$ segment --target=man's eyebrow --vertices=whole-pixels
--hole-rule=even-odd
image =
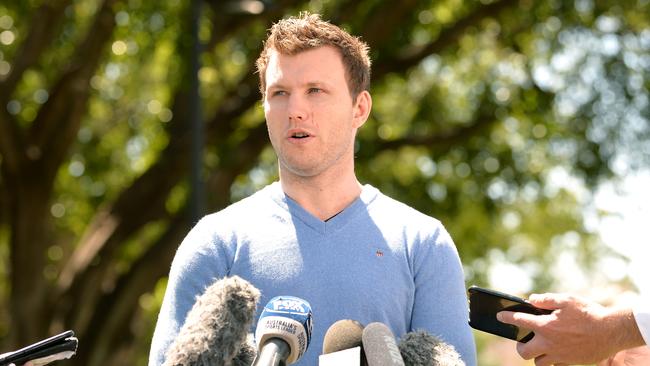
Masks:
[[[277,82],[275,82],[267,85],[267,89],[286,89],[287,87],[281,83]]]
[[[325,81],[312,81],[305,84],[305,86],[309,88],[314,87],[330,87],[331,85]]]
[[[327,88],[332,86],[331,85],[325,81],[311,81],[300,85],[303,87],[309,88],[316,87],[323,88],[323,87]],[[267,87],[268,90],[275,89],[280,89],[284,90],[290,88],[284,84],[280,82],[273,82],[275,83],[268,84]]]

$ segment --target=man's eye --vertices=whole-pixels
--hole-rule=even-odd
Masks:
[[[309,88],[308,92],[311,93],[318,93],[322,92],[322,89],[318,88]]]
[[[281,90],[277,90],[277,91],[272,92],[272,96],[283,96],[287,94],[286,91]]]

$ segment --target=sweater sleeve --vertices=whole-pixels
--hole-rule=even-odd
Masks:
[[[639,305],[634,308],[634,317],[640,332],[647,346],[650,346],[650,298],[645,298]]]
[[[450,236],[444,227],[436,220],[437,228],[431,236],[423,238],[414,254],[414,266],[415,296],[414,307],[411,322],[411,331],[423,329],[454,346],[468,366],[473,366],[477,364],[474,339],[468,323],[468,303],[465,289],[464,276],[458,252]]]
[[[163,364],[165,357],[165,353],[179,332],[189,311],[195,303],[196,297],[202,294],[206,288],[216,280],[227,275],[231,256],[226,246],[221,244],[211,228],[215,226],[210,219],[204,218],[189,232],[179,247],[172,263],[170,271],[166,290],[155,328],[149,355],[149,366],[157,366]]]

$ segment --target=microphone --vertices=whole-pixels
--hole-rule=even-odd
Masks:
[[[200,295],[191,309],[178,335],[166,353],[165,366],[229,366],[235,357],[240,357],[246,362],[248,356],[239,352],[254,319],[256,305],[261,293],[253,285],[237,276],[233,276],[217,280]]]
[[[384,323],[374,322],[367,325],[364,329],[362,335],[362,341],[365,354],[367,360],[368,366],[404,366],[405,364],[395,340],[393,333]]]
[[[453,346],[430,334],[422,330],[407,333],[400,341],[399,346],[400,352],[405,364],[411,366],[466,366],[460,356]]]
[[[350,364],[367,366],[367,362],[362,347],[362,341],[363,325],[357,321],[348,319],[344,319],[334,322],[328,329],[324,337],[322,354],[319,358],[319,365],[331,365]]]
[[[277,296],[270,300],[263,310],[258,321],[255,334],[259,352],[252,366],[281,365],[288,365],[294,363],[303,356],[310,343],[312,330],[312,310],[308,302],[300,298],[289,296]]]
[[[74,331],[69,330],[27,346],[18,350],[0,355],[0,366],[10,366],[27,364],[42,365],[48,364],[54,361],[68,359],[75,355],[77,350],[78,340],[74,335]]]
[[[256,348],[254,344],[254,337],[252,333],[249,333],[245,342],[242,344],[238,354],[233,360],[231,366],[251,366],[257,354]]]
[[[348,319],[340,320],[331,325],[324,336],[323,349],[322,353],[327,354],[352,348],[362,346],[362,341],[363,325],[357,321]]]

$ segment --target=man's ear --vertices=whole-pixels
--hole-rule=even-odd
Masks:
[[[372,106],[372,99],[370,93],[365,90],[358,94],[354,103],[353,112],[354,127],[357,128],[361,127],[366,121],[368,119]]]

